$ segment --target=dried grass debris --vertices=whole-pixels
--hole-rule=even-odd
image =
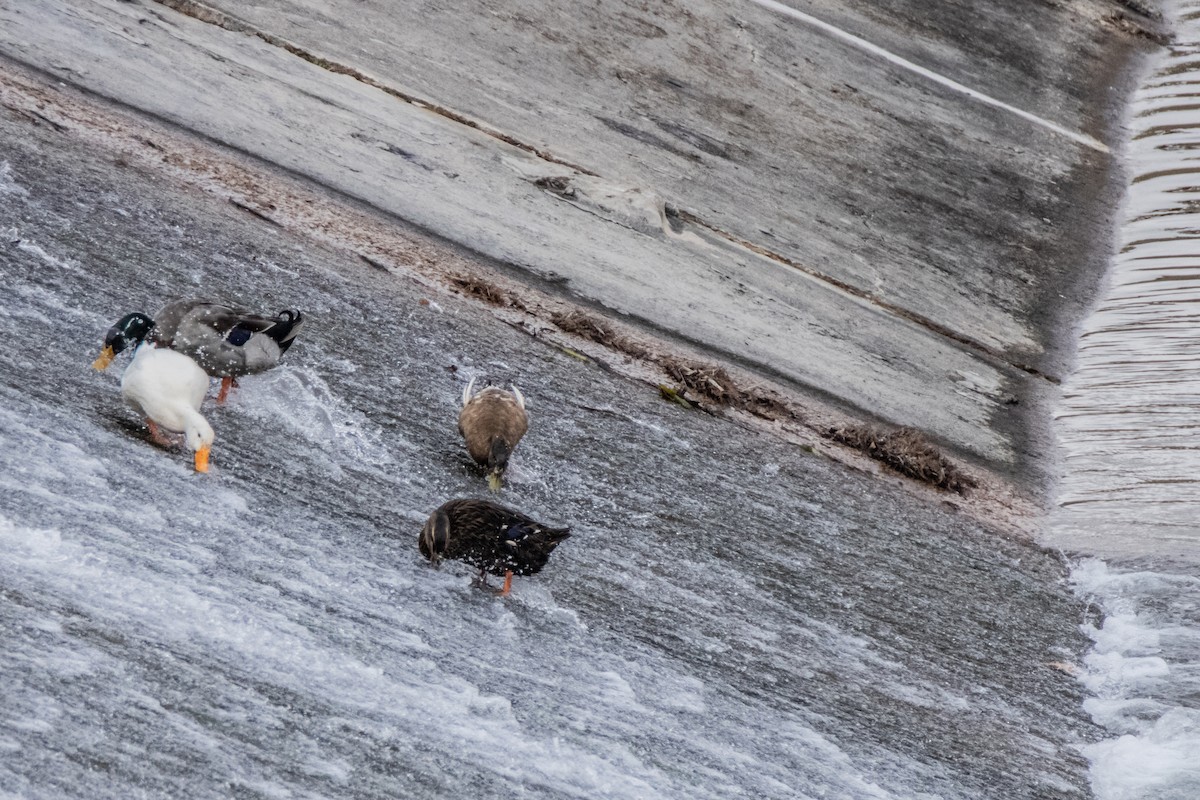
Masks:
[[[568,200],[574,200],[577,196],[576,190],[572,185],[570,178],[565,176],[551,176],[537,179],[534,183],[537,187]]]
[[[1174,34],[1152,30],[1123,12],[1115,12],[1103,17],[1102,22],[1128,35],[1145,39],[1161,47],[1166,47],[1172,44],[1174,40]]]
[[[480,278],[470,275],[457,275],[450,278],[450,283],[464,293],[471,296],[476,297],[494,306],[512,308],[522,311],[528,310],[522,301],[514,295]]]
[[[677,387],[659,386],[664,398],[689,408],[694,408],[711,413],[711,407],[728,407],[737,408],[767,420],[792,419],[797,415],[787,403],[774,394],[757,388],[747,390],[739,387],[723,367],[676,357],[656,354],[644,345],[616,331],[605,320],[578,310],[551,314],[551,321],[562,331],[605,346],[632,357],[657,363],[677,383]]]
[[[768,420],[790,419],[796,416],[790,407],[776,395],[759,389],[742,390],[723,367],[668,356],[657,360],[667,373],[684,388],[720,407],[730,407],[742,410]]]
[[[829,429],[826,435],[833,440],[858,450],[907,476],[946,490],[965,495],[978,483],[947,458],[919,430],[909,427],[902,427],[889,432],[867,425],[848,425]]]
[[[660,360],[660,364],[670,377],[687,389],[719,406],[731,406],[738,399],[740,392],[724,368],[672,357],[667,357]]]
[[[1117,0],[1118,4],[1142,16],[1155,20],[1161,20],[1162,16],[1161,12],[1142,0]]]
[[[793,419],[797,416],[790,406],[775,394],[759,390],[743,391],[739,407],[752,414],[767,420]]]
[[[635,358],[641,359],[649,355],[649,350],[639,343],[614,331],[600,319],[577,310],[566,313],[558,312],[551,315],[551,321],[563,331],[606,346]]]

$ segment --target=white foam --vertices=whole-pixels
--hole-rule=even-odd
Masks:
[[[344,401],[314,368],[289,366],[285,364],[263,374],[242,379],[237,390],[230,396],[230,406],[266,424],[284,427],[298,434],[343,464],[369,463],[378,466],[394,463],[391,447],[385,446],[383,432],[363,414]]]
[[[23,240],[17,244],[18,249],[30,253],[47,265],[57,270],[63,270],[80,274],[85,274],[85,270],[72,260],[56,257],[37,244]]]
[[[1083,748],[1091,763],[1091,784],[1097,800],[1193,800],[1200,795],[1200,710],[1188,707],[1189,698],[1200,694],[1200,650],[1196,646],[1196,631],[1188,624],[1187,615],[1200,609],[1200,581],[1189,575],[1113,569],[1102,561],[1091,559],[1076,565],[1071,574],[1078,595],[1098,604],[1105,614],[1102,624],[1085,624],[1082,629],[1093,640],[1093,649],[1086,655],[1080,680],[1093,695],[1083,705],[1095,722],[1114,736]]]
[[[1092,762],[1091,774],[1093,789],[1098,800],[1194,800],[1200,796],[1200,711],[1175,709],[1161,716],[1140,735],[1128,734],[1085,747],[1084,751]]]

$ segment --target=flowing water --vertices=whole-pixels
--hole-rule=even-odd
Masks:
[[[1092,762],[1092,784],[1099,800],[1189,800],[1200,797],[1200,2],[1183,2],[1171,9],[1178,39],[1148,73],[1129,110],[1128,189],[1119,246],[1107,295],[1083,329],[1076,372],[1066,386],[1059,425],[1066,454],[1059,506],[1047,542],[1078,556],[1072,577],[1078,596],[1096,604],[1097,614],[1084,628],[1094,643],[1080,677],[1093,695],[1085,705],[1110,738],[1085,748]]]

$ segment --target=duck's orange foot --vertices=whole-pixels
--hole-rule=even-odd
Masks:
[[[508,596],[511,592],[511,588],[513,573],[512,571],[506,571],[504,584],[501,590],[498,592],[499,596]]]
[[[166,448],[173,447],[174,442],[165,435],[157,424],[153,420],[147,419],[147,424],[152,441],[159,446]]]
[[[232,388],[236,388],[237,384],[235,377],[226,376],[221,379],[221,386],[218,395],[216,399],[218,404],[223,404],[225,403]]]

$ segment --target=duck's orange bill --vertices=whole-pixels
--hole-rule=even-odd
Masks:
[[[209,467],[210,445],[202,445],[195,453],[195,470],[198,472],[207,472]]]
[[[111,363],[115,357],[115,352],[111,346],[105,346],[99,355],[93,363],[93,368],[99,371],[105,370]]]

